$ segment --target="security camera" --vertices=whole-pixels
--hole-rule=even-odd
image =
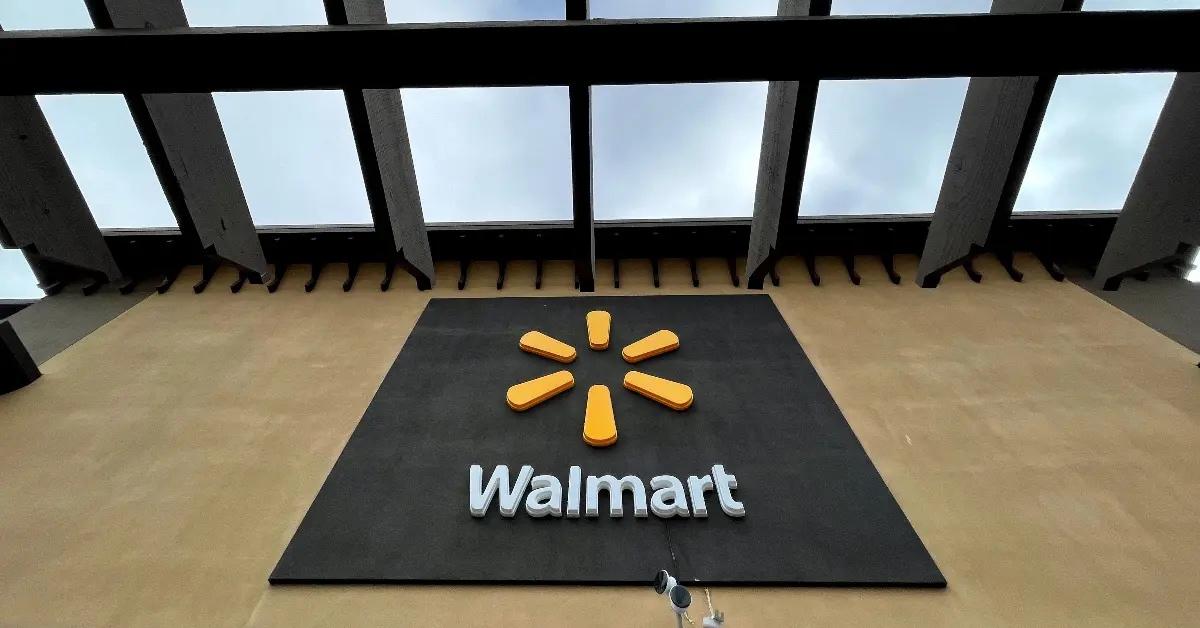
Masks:
[[[677,617],[678,623],[681,623],[682,619],[691,603],[691,597],[690,592],[665,570],[659,570],[654,579],[654,587],[656,592],[667,596],[673,611]]]
[[[667,596],[677,620],[677,626],[682,627],[685,617],[691,625],[693,621],[686,615],[691,603],[691,595],[686,587],[677,583],[676,579],[665,570],[660,570],[655,576],[653,583],[656,592]],[[703,618],[702,624],[703,628],[723,628],[725,620],[724,613],[716,610],[713,606],[710,593],[706,587],[704,590],[709,614]]]
[[[655,576],[654,581],[654,586],[656,593],[661,594],[665,593],[669,588],[673,587],[677,584],[674,578],[670,576],[666,570],[659,570]]]

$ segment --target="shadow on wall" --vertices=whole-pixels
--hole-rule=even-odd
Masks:
[[[1190,281],[1165,268],[1153,269],[1141,278],[1131,278],[1122,282],[1119,290],[1105,291],[1094,285],[1089,273],[1084,269],[1068,267],[1063,269],[1073,282],[1159,332],[1191,350],[1200,353],[1200,325],[1196,324],[1196,313],[1200,311],[1200,283],[1196,283],[1198,271],[1194,269],[1189,274]]]

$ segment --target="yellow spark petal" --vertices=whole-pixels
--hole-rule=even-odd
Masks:
[[[694,398],[692,389],[687,385],[636,371],[629,371],[623,381],[624,387],[641,395],[677,411],[685,410],[691,406]]]
[[[591,311],[586,316],[589,346],[594,350],[607,350],[610,341],[611,315],[605,311]]]
[[[538,331],[530,331],[521,337],[519,343],[521,350],[562,363],[572,363],[576,358],[577,354],[574,348],[556,339]]]
[[[606,447],[616,443],[617,439],[617,430],[610,392],[607,386],[601,385],[594,385],[589,388],[583,431],[583,440],[589,445],[596,447]]]
[[[506,397],[508,406],[515,411],[523,411],[533,407],[573,387],[574,379],[570,372],[563,370],[515,385],[508,389]]]
[[[679,349],[679,339],[676,334],[668,330],[660,330],[625,347],[622,351],[622,356],[628,363],[636,363],[666,353]]]

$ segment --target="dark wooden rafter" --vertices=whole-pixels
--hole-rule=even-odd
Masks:
[[[58,290],[76,274],[109,281],[117,279],[121,274],[37,101],[33,96],[0,96],[0,245],[23,251],[43,289]]]
[[[389,252],[406,262],[403,266],[413,275],[418,287],[423,290],[431,288],[436,281],[401,95],[399,89],[344,89],[344,93],[374,224]],[[325,8],[330,25],[344,25],[387,24],[384,0],[324,0]]]
[[[168,202],[178,222],[182,236],[189,246],[197,247],[213,258],[227,261],[250,273],[251,281],[260,281],[269,270],[211,93],[150,93],[126,91],[125,98]],[[188,27],[187,18],[180,0],[85,0],[95,27],[116,32],[131,29],[148,32],[158,29]]]
[[[590,19],[590,11],[589,0],[565,0],[565,18],[568,22],[579,21],[584,21]]]
[[[37,299],[0,299],[0,321],[23,310],[37,301]]]
[[[1095,281],[1110,290],[1118,288],[1122,278],[1143,271],[1150,266],[1174,260],[1200,246],[1200,73],[1181,73],[1176,76],[1126,199],[1096,270]]]
[[[10,321],[6,320],[0,320],[0,394],[5,394],[29,385],[41,376],[40,370]]]
[[[576,281],[580,292],[591,292],[595,291],[596,253],[594,222],[591,126],[591,85],[584,82],[570,82],[568,86],[572,177],[573,241]],[[566,17],[568,21],[587,21],[589,17],[588,0],[566,0]]]
[[[815,77],[806,77],[798,80],[769,82],[754,203],[754,214],[747,256],[745,279],[748,288],[761,290],[765,278],[769,275],[784,247],[784,242],[795,230],[819,83]],[[777,13],[780,17],[827,16],[830,11],[830,0],[780,0]]]
[[[1057,77],[1053,75],[988,77],[972,78],[969,84],[925,247],[919,263],[916,282],[925,287],[936,287],[945,272],[963,264],[983,250],[993,250],[1006,259],[1012,255],[1002,227],[1010,217]],[[1082,0],[994,0],[990,14],[1072,12],[1080,11]]]
[[[75,274],[113,281],[122,274],[91,213],[41,109],[33,96],[0,96],[0,243],[6,248],[19,248],[24,252],[41,285],[48,290],[58,289]]]

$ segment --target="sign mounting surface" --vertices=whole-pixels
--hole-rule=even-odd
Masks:
[[[274,583],[355,583],[450,582],[642,584],[665,567],[685,581],[721,584],[945,586],[944,579],[767,295],[472,299],[433,299],[419,320],[271,576]],[[617,350],[665,328],[679,335],[680,348],[653,358],[654,376],[690,385],[696,396],[685,413],[622,389],[631,366]],[[579,384],[519,413],[505,401],[508,388],[564,368],[547,359],[518,350],[519,338],[533,329],[581,350],[568,368]],[[590,388],[605,385],[620,433],[620,441],[598,448],[581,439]],[[584,321],[595,310],[610,314],[611,349],[589,350],[604,345]]]

